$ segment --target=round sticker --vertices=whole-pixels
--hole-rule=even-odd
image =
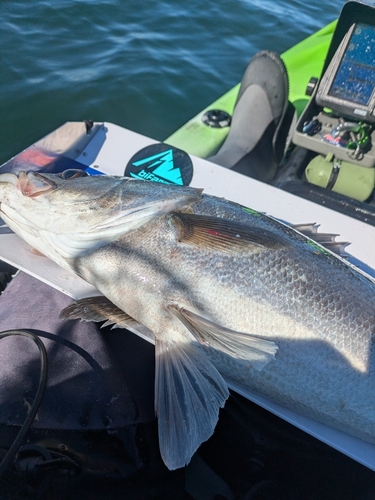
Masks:
[[[124,175],[132,178],[141,179],[170,184],[185,185],[189,185],[192,179],[193,173],[193,164],[188,154],[181,150],[172,146],[162,143],[158,143],[146,147],[137,152],[130,160],[126,167]]]

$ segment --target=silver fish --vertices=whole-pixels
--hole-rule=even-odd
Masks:
[[[97,288],[107,298],[83,299],[65,311],[65,317],[99,321],[104,320],[123,326],[139,324],[153,332],[156,342],[155,408],[158,416],[160,451],[170,470],[184,466],[201,443],[211,436],[218,418],[218,413],[228,396],[227,379],[259,392],[287,407],[370,442],[375,442],[375,361],[372,344],[375,328],[375,285],[373,280],[301,233],[263,214],[222,199],[206,195],[192,188],[157,184],[117,177],[84,177],[74,173],[58,175],[34,173],[0,174],[0,215],[11,228],[34,247],[66,268],[70,268]]]

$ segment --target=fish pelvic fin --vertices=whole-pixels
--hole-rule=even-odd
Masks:
[[[230,251],[234,248],[240,249],[249,247],[250,245],[259,249],[274,249],[288,245],[283,237],[269,230],[252,226],[238,222],[217,217],[187,213],[175,213],[170,216],[172,223],[176,228],[179,242],[192,245],[208,247],[213,250]]]
[[[75,320],[99,322],[105,321],[102,327],[113,325],[113,328],[135,328],[139,323],[133,318],[112,303],[110,300],[103,296],[93,296],[75,301],[61,311],[60,318],[68,320]]]
[[[212,435],[218,420],[219,411],[224,405],[229,393],[226,383],[215,367],[211,364],[202,350],[194,342],[176,342],[172,340],[161,340],[157,338],[156,345],[155,409],[158,417],[159,447],[163,461],[170,470],[180,468],[188,464],[198,447]]]
[[[249,362],[250,367],[259,370],[266,366],[270,361],[274,360],[278,347],[274,342],[265,339],[257,335],[235,331],[217,324],[185,308],[171,303],[168,308],[188,329],[198,342],[209,348],[215,349],[231,357]]]

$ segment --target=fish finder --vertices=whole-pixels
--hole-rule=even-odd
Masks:
[[[337,50],[320,82],[316,96],[316,101],[318,105],[329,108],[343,116],[358,120],[363,120],[370,123],[375,123],[375,26],[360,22],[352,25]]]
[[[331,154],[336,159],[367,168],[375,168],[375,5],[359,0],[347,2],[342,9],[327,55],[320,80],[312,78],[308,86],[308,93],[311,97],[300,118],[293,132],[293,144],[325,156]]]

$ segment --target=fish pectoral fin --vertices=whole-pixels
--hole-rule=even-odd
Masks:
[[[218,420],[219,411],[224,405],[229,393],[226,383],[214,366],[210,363],[205,354],[194,342],[176,342],[172,340],[161,340],[157,337],[156,345],[155,408],[158,418],[159,445],[162,458],[167,467],[172,470],[185,466],[191,459],[198,447],[212,435]]]
[[[203,246],[224,251],[230,250],[234,247],[243,247],[251,245],[258,247],[271,248],[278,248],[287,244],[283,238],[268,230],[213,216],[199,215],[187,213],[174,213],[171,218],[178,232],[178,241],[197,246]]]
[[[78,319],[82,321],[89,321],[98,322],[105,321],[104,326],[114,325],[112,328],[133,328],[140,324],[130,316],[115,305],[108,299],[103,296],[93,296],[75,301],[61,311],[60,318],[70,320],[74,320]]]
[[[190,331],[197,341],[206,346],[211,347],[228,355],[234,358],[248,361],[251,367],[260,370],[275,358],[278,347],[274,342],[265,339],[257,335],[235,331],[217,324],[187,309],[171,303],[168,307]]]

